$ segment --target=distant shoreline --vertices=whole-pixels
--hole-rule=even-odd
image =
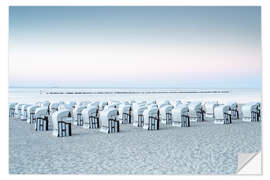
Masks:
[[[219,94],[230,93],[230,91],[99,91],[95,92],[81,91],[63,91],[59,92],[55,91],[42,91],[41,89],[40,94],[44,93],[47,94],[167,94],[184,93],[212,93]]]

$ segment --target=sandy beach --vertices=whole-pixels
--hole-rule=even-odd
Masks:
[[[160,130],[156,131],[148,131],[141,128],[133,127],[131,124],[121,125],[120,133],[114,134],[106,134],[102,133],[97,130],[90,130],[80,127],[72,126],[72,131],[73,135],[71,137],[57,138],[52,135],[52,131],[42,132],[36,132],[33,125],[28,124],[24,121],[11,119],[9,122],[9,172],[12,174],[231,174],[236,172],[237,168],[237,153],[251,153],[261,151],[261,122],[248,123],[237,120],[233,120],[232,124],[224,125],[216,125],[209,118],[206,122],[196,123],[192,123],[190,128],[179,128],[166,125],[162,125]]]

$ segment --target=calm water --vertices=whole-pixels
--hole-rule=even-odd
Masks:
[[[54,102],[55,101],[74,101],[78,102],[87,100],[94,101],[99,101],[118,100],[123,101],[134,100],[138,101],[147,100],[147,101],[154,100],[160,101],[167,100],[176,101],[174,100],[189,101],[217,101],[221,103],[229,101],[235,101],[239,103],[244,103],[252,101],[257,101],[261,102],[261,89],[178,89],[141,89],[128,89],[120,88],[122,89],[110,88],[9,88],[9,102],[28,103],[34,103],[38,101],[42,101],[47,100]],[[48,94],[45,92],[87,92],[93,94]],[[199,93],[200,92],[204,92],[206,91],[226,91],[226,93]],[[122,93],[115,94],[115,92],[126,92]],[[99,92],[105,92],[108,94],[102,94]],[[160,93],[150,93],[152,92],[162,92]],[[147,94],[143,94],[142,92],[147,92]],[[189,93],[192,91],[197,93]],[[130,91],[134,92],[129,94]],[[182,92],[180,93],[174,93],[176,92]]]

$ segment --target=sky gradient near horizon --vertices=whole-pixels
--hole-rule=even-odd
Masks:
[[[261,88],[261,80],[262,61],[261,52],[261,7],[22,7],[14,6],[10,8],[9,31],[9,86],[17,86],[24,87],[28,86],[95,87],[159,87],[172,88],[176,87],[193,88]]]

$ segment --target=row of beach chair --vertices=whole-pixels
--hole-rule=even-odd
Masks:
[[[190,122],[203,122],[207,118],[212,118],[216,124],[231,124],[233,119],[240,119],[240,111],[243,122],[251,122],[260,121],[260,103],[254,102],[245,104],[241,106],[241,111],[239,106],[236,102],[232,102],[224,104],[218,104],[218,102],[207,102],[203,104],[200,102],[186,102],[176,101],[174,104],[169,101],[165,101],[158,103],[154,101],[149,102],[145,101],[140,102],[132,101],[127,101],[123,102],[119,101],[99,102],[84,101],[77,104],[77,103],[73,101],[68,103],[62,102],[52,102],[46,101],[33,104],[27,104],[11,103],[9,106],[9,118],[18,119],[25,121],[30,124],[34,124],[36,131],[49,131],[49,124],[52,124],[52,134],[57,137],[70,136],[72,135],[72,125],[79,126],[89,129],[99,129],[101,132],[110,133],[120,132],[120,124],[133,124],[133,126],[142,128],[148,130],[160,130],[160,123],[180,127],[190,127]]]

